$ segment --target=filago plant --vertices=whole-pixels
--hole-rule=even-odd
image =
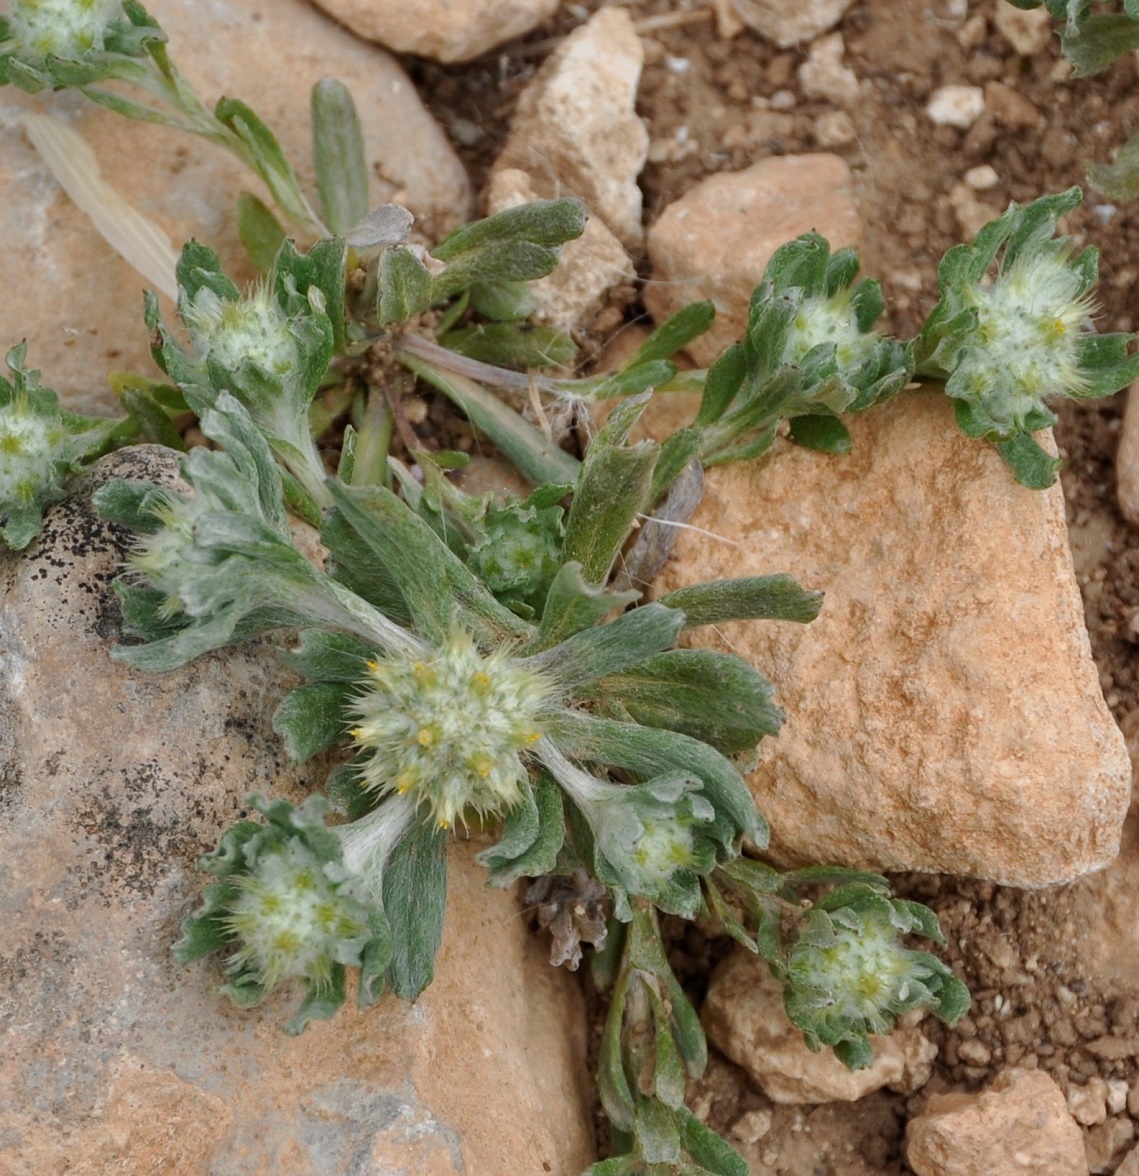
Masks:
[[[529,881],[529,900],[555,912],[551,959],[576,969],[588,948],[595,982],[610,995],[597,1078],[614,1150],[588,1172],[747,1176],[743,1159],[684,1106],[685,1087],[708,1056],[699,1018],[669,964],[659,915],[708,919],[766,961],[783,989],[786,1011],[812,1049],[830,1048],[851,1068],[870,1064],[871,1040],[913,1009],[955,1022],[969,1007],[964,985],[919,941],[942,942],[932,911],[892,895],[885,877],[823,864],[788,873],[763,861],[769,833],[741,774],[762,739],[776,737],[784,720],[772,683],[740,656],[684,644],[686,632],[731,620],[809,624],[822,597],[782,573],[694,585],[645,602],[644,591],[668,554],[642,519],[678,520],[708,467],[765,456],[780,438],[840,456],[852,447],[844,416],[879,408],[917,376],[942,381],[966,435],[995,445],[1018,482],[1049,486],[1057,465],[1032,436],[1055,419],[1045,398],[1107,396],[1139,374],[1131,338],[1088,330],[1097,254],[1056,236],[1057,220],[1082,199],[1078,188],[1010,209],[940,263],[940,299],[914,339],[896,340],[875,329],[885,307],[878,283],[860,277],[858,256],[810,232],[776,251],[751,299],[747,330],[704,371],[680,371],[674,357],[713,322],[711,303],[692,304],[662,324],[617,371],[574,376],[574,340],[533,322],[528,284],[554,270],[560,247],[583,232],[586,213],[576,200],[538,201],[462,227],[428,249],[410,240],[411,216],[393,205],[370,209],[360,126],[348,91],[326,80],[312,94],[317,199],[309,200],[270,130],[236,98],[207,107],[172,63],[164,32],[136,0],[18,0],[0,22],[0,80],[31,93],[70,88],[122,114],[198,135],[232,152],[262,180],[275,206],[245,195],[236,210],[242,238],[264,277],[243,292],[204,243],[187,242],[176,265],[178,333],[168,328],[151,293],[143,310],[160,376],[116,377],[125,417],[101,421],[64,412],[15,344],[0,382],[0,538],[15,551],[33,544],[44,511],[64,495],[68,477],[111,449],[147,440],[181,451],[182,489],[112,479],[95,494],[100,513],[136,534],[116,587],[126,636],[115,658],[156,673],[266,633],[279,633],[280,656],[304,681],[280,700],[273,726],[295,760],[335,755],[326,787],[298,805],[262,795],[200,863],[211,879],[173,951],[182,964],[205,959],[235,1005],[252,1006],[281,985],[299,994],[287,1032],[334,1015],[351,991],[363,1008],[387,993],[413,1001],[431,981],[445,913],[447,841],[473,827],[498,838],[478,856],[493,887]],[[535,486],[525,499],[469,496],[448,478],[462,454],[428,451],[402,428],[398,391],[416,379],[442,394]],[[560,406],[614,403],[583,453],[564,452],[496,393],[523,387]],[[658,442],[630,438],[650,399],[680,388],[702,393],[695,421]],[[297,550],[290,516],[316,527],[327,556],[319,567]],[[391,388],[362,379],[363,358],[380,344],[391,358]],[[212,444],[186,450],[179,423],[193,418]],[[320,450],[339,452],[334,473]]]

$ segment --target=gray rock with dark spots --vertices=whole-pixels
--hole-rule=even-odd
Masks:
[[[169,953],[182,919],[198,902],[197,859],[244,810],[245,795],[254,790],[297,799],[321,780],[320,765],[299,768],[287,761],[270,727],[271,713],[290,679],[266,641],[215,653],[170,674],[144,674],[109,659],[121,625],[112,589],[128,537],[99,519],[90,504],[90,489],[110,474],[170,482],[177,470],[174,454],[144,446],[104,459],[72,498],[50,512],[43,535],[22,558],[0,555],[0,902],[5,915],[0,948],[0,1172],[5,1176],[118,1173],[228,1176],[345,1174],[551,1172],[574,1176],[592,1159],[588,1107],[584,1092],[584,1019],[573,980],[544,964],[545,946],[529,936],[512,895],[484,889],[471,844],[457,845],[450,859],[451,895],[436,983],[414,1007],[388,996],[363,1014],[352,1008],[292,1039],[279,1030],[298,994],[275,995],[264,1008],[241,1013],[216,999],[217,965],[178,969]]]

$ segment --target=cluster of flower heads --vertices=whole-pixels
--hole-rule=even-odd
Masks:
[[[361,755],[359,766],[362,787],[375,794],[410,794],[427,809],[440,827],[451,828],[470,811],[482,818],[504,817],[523,798],[522,785],[528,774],[521,755],[541,738],[540,716],[554,693],[549,680],[515,662],[502,650],[483,656],[469,635],[456,628],[443,649],[421,655],[382,656],[368,662],[366,688],[352,703],[355,725],[349,734]]]
[[[327,989],[331,984],[333,963],[355,963],[371,934],[367,908],[353,897],[350,887],[342,885],[350,875],[336,877],[305,842],[295,837],[284,844],[280,852],[259,859],[249,873],[239,875],[234,883],[236,892],[224,917],[225,928],[241,946],[228,960],[232,970],[251,973],[267,991],[288,978],[302,980],[318,989]]]
[[[12,50],[21,56],[33,59],[53,56],[75,60],[103,50],[106,36],[113,24],[124,19],[121,0],[17,0],[7,15]]]
[[[223,298],[211,286],[203,285],[181,306],[181,312],[202,361],[212,358],[224,369],[235,372],[243,363],[252,364],[270,376],[282,377],[294,370],[298,362],[297,344],[281,306],[270,290],[261,282],[245,298]]]
[[[838,371],[843,377],[850,377],[872,356],[879,337],[867,328],[853,297],[853,287],[847,287],[830,294],[816,294],[803,297],[792,320],[784,350],[783,363],[800,364],[816,347],[833,347]]]

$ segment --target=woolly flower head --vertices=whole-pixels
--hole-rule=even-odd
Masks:
[[[267,991],[287,979],[304,979],[319,991],[330,988],[333,964],[354,963],[371,934],[367,909],[348,892],[334,868],[323,863],[296,838],[277,852],[263,856],[251,873],[233,878],[237,891],[225,920],[226,928],[242,945],[229,961],[230,972],[249,971]]]
[[[609,836],[609,823],[602,825],[598,834],[598,846],[615,861],[624,856],[626,872],[637,881],[635,891],[656,894],[671,881],[678,870],[700,868],[704,865],[695,836],[693,815],[688,809],[695,803],[700,819],[709,820],[714,816],[714,810],[703,797],[691,797],[688,805],[677,804],[677,812],[642,813],[639,817],[640,830],[627,846],[620,846],[616,838]],[[615,819],[612,824],[619,827],[620,821]]]
[[[89,53],[102,51],[107,31],[114,21],[122,17],[120,0],[17,0],[8,15],[11,37],[21,57],[40,58],[50,55],[71,59],[78,59]]]
[[[484,658],[466,633],[455,630],[445,648],[419,659],[396,654],[370,661],[364,693],[354,700],[353,712],[359,723],[350,734],[364,756],[360,769],[362,785],[370,791],[409,794],[428,807],[439,826],[449,828],[468,808],[483,816],[501,816],[521,801],[525,769],[521,754],[540,737],[538,715],[552,695],[551,683],[497,651]]]
[[[784,362],[798,364],[815,347],[825,343],[833,343],[835,347],[835,359],[840,375],[847,376],[874,352],[879,337],[874,333],[860,329],[850,289],[844,289],[832,296],[809,296],[804,298],[792,323],[784,353]]]
[[[62,483],[62,471],[72,456],[68,434],[58,417],[35,412],[25,397],[18,395],[12,400],[0,406],[0,520],[8,509],[26,506],[35,501],[57,496]]]
[[[862,1025],[869,1033],[888,1033],[896,1015],[926,1002],[930,995],[925,983],[934,973],[924,962],[924,954],[908,950],[899,943],[899,930],[888,914],[878,910],[856,912],[842,908],[814,922],[811,933],[800,938],[788,956],[788,973],[821,1020],[835,1024]]]
[[[298,362],[297,346],[285,314],[270,292],[262,286],[255,287],[248,298],[231,300],[223,298],[207,286],[201,286],[190,303],[183,306],[182,313],[202,360],[212,359],[227,371],[235,371],[242,363],[250,362],[270,376],[282,377],[295,368]]]
[[[951,395],[976,403],[999,429],[1009,432],[1022,428],[1029,413],[1040,406],[1042,396],[1054,393],[1080,396],[1087,388],[1087,378],[1081,369],[1079,336],[1082,323],[1095,306],[1083,292],[1085,280],[1069,265],[1069,250],[1022,254],[988,286],[975,285],[968,290],[967,303],[976,311],[977,323],[972,339],[961,356],[948,389]]]

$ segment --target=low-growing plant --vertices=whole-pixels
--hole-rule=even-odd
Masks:
[[[282,984],[304,991],[288,1031],[336,1014],[355,970],[357,1002],[366,1008],[385,991],[413,1001],[431,981],[446,903],[445,845],[461,826],[498,834],[479,857],[494,887],[533,878],[529,894],[553,934],[552,959],[576,968],[588,943],[596,982],[611,994],[598,1067],[600,1098],[613,1127],[614,1153],[589,1173],[745,1174],[743,1159],[684,1107],[686,1081],[703,1071],[707,1047],[697,1015],[670,967],[657,914],[708,918],[768,963],[810,1048],[828,1047],[852,1068],[870,1063],[870,1035],[889,1032],[900,1015],[924,1008],[953,1023],[969,1006],[964,985],[933,955],[907,940],[943,941],[931,910],[893,896],[884,877],[830,866],[781,873],[762,859],[769,833],[740,772],[762,738],[775,737],[785,719],[763,674],[736,655],[680,645],[684,632],[731,620],[810,623],[822,598],[781,573],[695,585],[645,603],[628,570],[647,582],[663,557],[646,521],[690,513],[702,468],[767,454],[779,438],[839,455],[853,443],[842,417],[884,404],[917,376],[942,380],[966,435],[994,443],[1018,481],[1049,486],[1057,465],[1031,436],[1054,420],[1046,396],[1106,396],[1139,374],[1129,336],[1098,336],[1085,329],[1097,255],[1055,237],[1057,218],[1080,201],[1078,188],[1009,210],[941,263],[941,297],[916,338],[897,341],[875,329],[885,307],[878,283],[860,278],[857,254],[809,233],[776,251],[752,297],[746,332],[705,371],[679,371],[675,356],[713,322],[712,305],[698,302],[668,320],[616,371],[573,376],[574,341],[526,321],[534,306],[527,283],[554,270],[560,246],[582,232],[586,213],[575,200],[538,202],[463,227],[429,249],[409,242],[410,216],[392,205],[370,211],[357,115],[344,88],[322,82],[313,100],[318,213],[270,133],[245,104],[226,98],[210,112],[169,61],[164,34],[135,0],[20,0],[0,26],[0,78],[31,91],[70,86],[118,112],[194,132],[235,152],[267,185],[283,216],[313,239],[298,247],[265,204],[243,196],[238,212],[243,238],[266,276],[251,292],[239,290],[206,245],[186,243],[176,266],[177,308],[189,345],[179,343],[148,294],[144,317],[161,378],[116,376],[126,418],[99,422],[67,415],[13,349],[0,388],[0,519],[8,546],[26,548],[69,474],[113,446],[149,439],[185,451],[178,425],[193,416],[213,447],[195,446],[180,459],[185,491],[112,479],[94,496],[101,513],[138,536],[116,587],[128,640],[113,651],[119,661],[157,672],[267,632],[286,630],[281,656],[304,680],[279,702],[273,726],[296,761],[331,753],[339,760],[323,791],[298,804],[254,797],[261,821],[239,821],[201,863],[213,879],[173,951],[183,964],[218,954],[229,999],[246,1007]],[[462,454],[427,451],[403,421],[398,389],[416,377],[447,396],[536,486],[525,500],[470,497],[447,478]],[[566,453],[495,393],[525,390],[554,405],[618,401],[582,454]],[[694,423],[658,441],[629,439],[650,398],[679,388],[702,393]],[[316,526],[328,557],[317,567],[296,548],[289,514]],[[378,343],[394,361],[379,381],[365,377],[363,362]],[[333,474],[319,445],[339,452]]]

